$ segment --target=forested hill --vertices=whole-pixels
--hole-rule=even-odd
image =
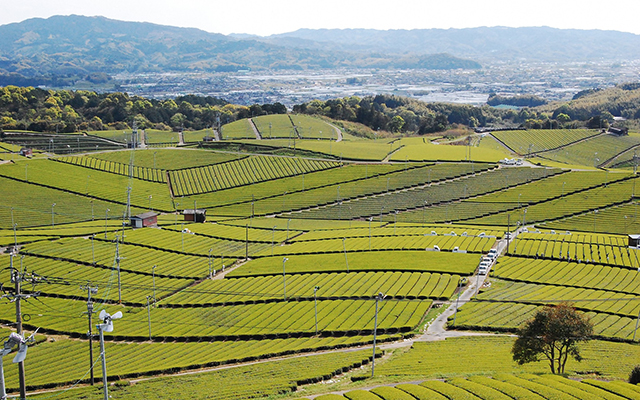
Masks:
[[[493,108],[488,105],[477,107],[462,104],[426,103],[412,98],[390,95],[339,98],[323,101],[315,100],[293,106],[293,112],[363,124],[375,131],[380,130],[403,134],[425,134],[442,131],[460,125],[475,127],[575,128],[583,126],[606,126],[614,121],[614,116],[627,119],[622,126],[640,126],[640,83],[628,83],[604,90],[585,90],[566,103],[549,103],[517,110]],[[98,93],[90,91],[46,90],[30,87],[25,88],[10,86],[0,88],[0,130],[20,130],[69,132],[110,129],[126,129],[135,121],[141,129],[153,128],[162,130],[201,129],[213,126],[219,117],[222,124],[252,116],[287,113],[286,107],[280,103],[244,106],[230,104],[218,98],[189,95],[161,101],[122,93]],[[537,99],[518,97],[505,100],[532,102]]]
[[[71,75],[83,76],[99,73],[113,74],[124,71],[136,72],[191,71],[235,71],[241,69],[285,69],[294,70],[348,67],[449,69],[481,67],[477,62],[458,58],[448,54],[415,53],[399,57],[395,55],[333,50],[321,50],[311,47],[287,47],[253,39],[240,39],[195,29],[180,28],[146,23],[116,21],[102,17],[66,16],[55,16],[47,19],[36,18],[17,23],[0,26],[0,76],[6,77],[4,82],[0,77],[0,84],[39,84],[39,82],[27,82],[24,78]],[[5,81],[12,74],[13,81]]]
[[[407,52],[428,54],[446,52],[461,57],[471,58],[484,62],[493,60],[502,61],[516,60],[535,61],[601,61],[605,59],[612,60],[640,60],[640,35],[615,31],[562,29],[543,27],[510,28],[504,27],[479,27],[477,28],[454,29],[379,30],[369,29],[303,29],[266,38],[272,44],[309,47],[309,43],[321,43],[323,49],[361,50],[402,53]]]

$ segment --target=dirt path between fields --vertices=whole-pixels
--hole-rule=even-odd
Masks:
[[[399,146],[399,147],[387,154],[385,158],[381,161],[384,163],[388,163],[389,162],[391,157],[403,147],[405,146]]]
[[[336,142],[341,142],[343,139],[343,135],[341,129],[334,125],[327,122],[327,124],[331,126],[335,131],[337,136]]]
[[[254,122],[250,117],[248,120],[253,131],[255,135],[257,140],[262,140],[261,134],[260,133],[257,128],[257,127]]]

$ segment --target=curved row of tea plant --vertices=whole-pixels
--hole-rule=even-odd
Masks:
[[[207,166],[181,170],[169,171],[169,177],[174,196],[187,196],[211,192],[273,180],[338,167],[337,163],[326,161],[298,158],[280,157],[253,156],[243,159]]]
[[[132,176],[137,179],[153,182],[162,183],[166,183],[166,171],[159,169],[155,169],[146,167],[134,166],[132,172],[129,164],[119,163],[86,156],[69,156],[54,158],[52,160],[80,166],[91,169],[127,176]]]
[[[162,306],[187,305],[200,305],[256,303],[279,300],[283,300],[284,292],[283,286],[286,285],[286,299],[313,299],[315,294],[318,299],[372,298],[381,291],[389,298],[404,299],[449,299],[457,287],[460,277],[456,275],[413,272],[344,272],[342,273],[303,274],[278,276],[252,277],[217,280],[204,280],[198,284],[182,290],[161,303]],[[314,287],[320,288],[314,293]]]

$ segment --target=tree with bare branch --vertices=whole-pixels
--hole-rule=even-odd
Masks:
[[[538,310],[532,319],[524,323],[517,331],[518,336],[512,348],[513,359],[520,365],[547,358],[552,373],[564,373],[567,360],[570,356],[578,361],[582,360],[578,344],[591,339],[593,335],[593,326],[588,317],[574,308],[572,304],[566,303],[561,303],[554,306],[545,306]]]

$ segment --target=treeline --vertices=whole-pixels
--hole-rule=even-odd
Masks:
[[[277,113],[286,113],[286,107],[280,103],[256,105],[249,107],[230,104],[218,98],[189,95],[167,100],[158,100],[129,95],[125,93],[98,93],[89,91],[47,90],[32,87],[0,86],[0,130],[27,130],[39,132],[58,132],[67,133],[81,131],[116,129],[129,129],[135,121],[140,129],[148,129],[173,130],[188,129],[198,130],[217,125],[218,121],[222,124],[253,116]]]
[[[474,128],[478,127],[573,128],[582,127],[605,128],[618,116],[631,120],[626,125],[636,123],[640,116],[640,84],[631,83],[604,90],[588,90],[577,94],[575,99],[561,105],[557,103],[519,109],[503,109],[492,107],[445,103],[427,103],[411,98],[393,95],[355,96],[323,101],[316,100],[293,106],[293,112],[320,116],[361,124],[373,131],[364,136],[375,136],[376,130],[402,134],[425,134],[444,131],[452,127],[462,125]],[[287,108],[281,103],[245,106],[231,104],[219,98],[190,95],[164,100],[149,99],[118,92],[112,93],[98,93],[89,91],[49,90],[31,87],[0,86],[0,130],[27,130],[39,132],[70,132],[115,129],[130,129],[135,121],[139,129],[180,130],[198,130],[254,116],[287,113]],[[517,96],[508,101],[535,101],[534,97]],[[497,95],[492,98],[503,102]]]
[[[487,102],[488,105],[492,106],[505,105],[521,107],[535,107],[549,103],[545,99],[535,95],[502,96],[495,93],[490,93]]]
[[[587,121],[597,117],[607,120],[612,121],[614,117],[622,117],[629,120],[636,119],[640,119],[640,83],[624,83],[612,88],[604,89],[588,89],[577,93],[571,101],[553,109],[543,106],[543,110],[552,112],[554,117],[560,114],[565,114],[572,120]]]
[[[442,103],[427,103],[410,98],[392,95],[378,95],[374,96],[359,97],[355,96],[323,101],[315,100],[292,107],[294,112],[315,115],[320,115],[335,119],[360,123],[374,130],[384,130],[396,133],[417,134],[424,134],[444,131],[454,124],[463,125],[473,127],[504,124],[503,118],[508,114],[503,110],[498,110],[487,106],[483,107],[477,107],[469,105]],[[512,113],[510,123],[515,123],[518,113]]]

